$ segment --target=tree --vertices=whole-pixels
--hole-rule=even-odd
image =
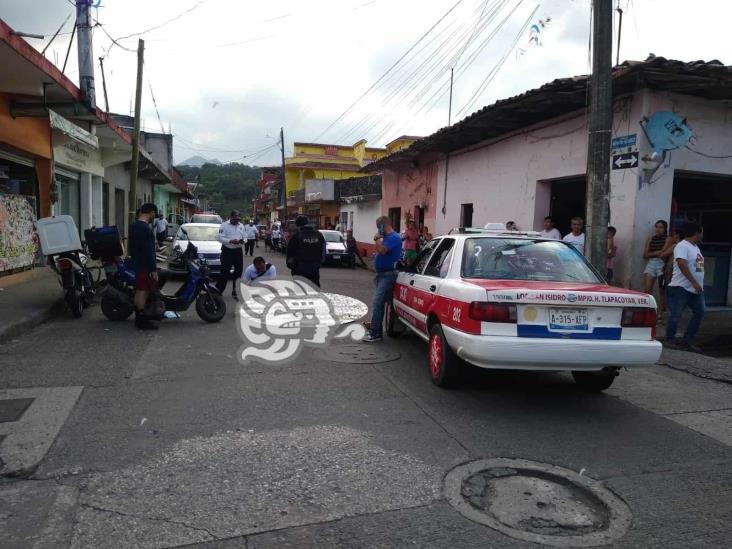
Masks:
[[[246,165],[238,163],[232,163],[220,165],[206,163],[201,168],[184,165],[177,167],[185,180],[190,182],[199,181],[199,195],[202,191],[207,195],[212,206],[217,211],[225,215],[235,208],[243,212],[251,210],[251,201],[258,193],[256,182],[260,179],[261,171],[259,167]]]

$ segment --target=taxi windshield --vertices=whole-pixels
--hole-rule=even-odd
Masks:
[[[583,256],[574,248],[562,242],[504,238],[479,238],[467,238],[464,249],[461,275],[465,278],[567,282],[598,283],[602,282]]]

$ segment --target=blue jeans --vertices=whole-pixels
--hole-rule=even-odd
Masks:
[[[690,343],[694,340],[698,331],[705,312],[705,308],[704,295],[690,292],[679,286],[669,286],[666,288],[667,296],[667,302],[670,314],[667,324],[666,337],[666,341],[671,341],[675,340],[678,323],[685,308],[688,306],[692,312],[692,316],[684,334],[684,340]]]
[[[392,298],[393,288],[398,275],[397,271],[390,271],[379,273],[375,276],[374,281],[376,287],[372,305],[372,315],[370,333],[371,337],[381,337],[383,334],[383,323],[384,307],[388,300]]]

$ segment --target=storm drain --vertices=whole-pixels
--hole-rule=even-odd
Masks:
[[[445,478],[445,493],[450,504],[465,517],[478,523],[483,524],[513,538],[558,547],[584,547],[608,544],[622,537],[630,526],[632,516],[629,508],[619,497],[594,480],[560,467],[520,459],[485,459],[463,464],[450,471]]]
[[[315,357],[327,361],[341,363],[354,363],[359,364],[380,363],[391,362],[401,357],[400,353],[384,349],[381,345],[363,344],[335,344],[325,348],[316,349],[314,353]]]

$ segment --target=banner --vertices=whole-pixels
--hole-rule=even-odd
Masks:
[[[23,195],[5,194],[0,193],[0,272],[26,267],[34,264],[35,259],[38,249],[38,239],[34,224],[35,220],[34,207],[29,201],[29,197]]]

